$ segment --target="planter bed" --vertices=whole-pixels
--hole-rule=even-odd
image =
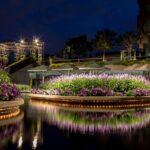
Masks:
[[[16,107],[24,104],[24,100],[20,98],[16,98],[15,100],[9,101],[0,101],[0,109],[3,108],[7,108]]]
[[[31,100],[45,101],[49,101],[48,102],[63,106],[68,107],[68,106],[73,107],[79,107],[96,108],[136,108],[149,107],[150,105],[150,96],[137,97],[131,96],[67,96],[49,95],[33,94],[29,94]]]
[[[24,115],[24,113],[22,112],[20,112],[19,115],[18,115],[14,117],[4,119],[0,120],[0,126],[2,126],[12,124],[19,122],[23,119]]]
[[[9,101],[0,101],[0,122],[2,119],[2,121],[6,119],[13,118],[19,115],[20,115],[21,112],[19,106],[24,104],[24,100],[20,98],[16,98],[15,100]]]

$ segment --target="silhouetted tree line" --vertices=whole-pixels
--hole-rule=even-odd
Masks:
[[[130,56],[134,45],[137,44],[140,37],[140,34],[136,32],[126,32],[121,34],[117,34],[117,33],[109,29],[104,29],[97,31],[95,34],[94,39],[90,40],[89,41],[87,35],[81,35],[77,37],[74,37],[70,39],[66,42],[62,51],[63,56],[69,58],[73,58],[73,56],[79,57],[82,56],[80,55],[90,57],[86,54],[89,54],[89,52],[96,51],[103,52],[103,61],[105,61],[105,52],[106,50],[110,50],[114,48],[114,46],[120,46],[124,49],[128,51],[128,52]]]

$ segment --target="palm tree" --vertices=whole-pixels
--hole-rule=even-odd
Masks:
[[[112,47],[113,47],[116,35],[116,33],[108,29],[102,29],[101,31],[97,31],[95,35],[95,39],[93,41],[94,47],[98,50],[103,51],[103,61],[105,61],[105,51],[108,50],[112,49]]]
[[[120,35],[119,36],[117,40],[118,43],[125,48],[128,52],[129,59],[131,60],[132,56],[131,53],[132,55],[133,48],[135,45],[136,44],[137,44],[140,37],[139,33],[133,32],[126,32]]]

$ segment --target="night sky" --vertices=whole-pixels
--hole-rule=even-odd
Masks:
[[[138,13],[138,9],[137,0],[0,0],[0,19],[1,17],[0,26],[0,40],[13,40],[17,41],[21,38],[25,38],[31,41],[33,36],[36,36],[43,40],[45,44],[45,53],[53,54],[59,51],[63,48],[65,42],[70,38],[78,36],[82,34],[87,34],[90,40],[94,36],[95,32],[103,28],[108,28],[118,32],[131,31],[136,31],[136,24]]]

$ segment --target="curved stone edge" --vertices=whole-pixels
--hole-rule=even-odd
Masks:
[[[52,101],[50,100],[57,100],[55,101],[59,100],[68,101],[68,100],[73,101],[92,101],[90,102],[95,101],[101,101],[106,102],[107,100],[107,102],[111,101],[118,102],[121,100],[122,102],[122,100],[129,101],[146,100],[150,100],[150,96],[143,96],[139,97],[129,96],[65,96],[53,95],[49,95],[35,94],[31,94],[31,93],[27,95],[32,99],[40,99]]]
[[[50,103],[58,106],[69,107],[85,108],[104,109],[126,109],[141,108],[145,108],[150,107],[150,96],[137,97],[131,96],[84,96],[65,96],[49,95],[33,94],[29,94],[30,100],[33,101],[49,102]]]
[[[4,108],[13,107],[19,106],[24,104],[24,100],[21,98],[16,98],[15,100],[9,101],[0,101],[0,108]]]
[[[16,123],[21,121],[24,117],[24,113],[22,111],[20,114],[14,117],[8,119],[4,119],[0,120],[0,126],[2,126]]]
[[[64,106],[66,107],[59,105],[55,104],[57,105],[52,105],[56,107],[54,108],[59,108],[57,109],[72,111],[79,112],[83,111],[81,112],[107,112],[105,111],[110,112],[124,112],[126,109],[126,111],[129,110],[134,110],[134,108],[132,109],[133,108],[120,109],[122,108],[119,109],[115,108],[117,109],[111,108],[107,109],[109,108],[102,108],[104,109],[100,108],[95,108],[81,107],[76,107]],[[35,106],[38,105],[38,106],[42,104],[41,103],[40,101],[31,101],[33,100],[29,101],[29,105]],[[48,106],[47,103],[44,105]],[[42,105],[44,103],[43,101]]]

